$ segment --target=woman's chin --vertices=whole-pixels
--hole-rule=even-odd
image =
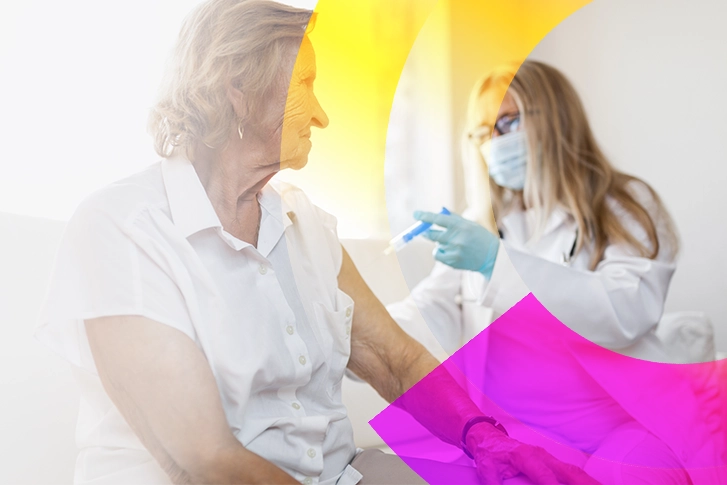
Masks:
[[[286,169],[299,170],[306,166],[308,162],[308,154],[300,156],[286,160],[281,161],[280,166],[280,170]]]

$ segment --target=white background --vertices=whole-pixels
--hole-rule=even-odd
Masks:
[[[200,0],[127,0],[120,2],[89,0],[24,0],[0,2],[0,150],[0,212],[39,216],[67,221],[81,200],[91,192],[109,183],[141,170],[158,159],[146,130],[147,115],[156,98],[164,67],[184,18]],[[316,0],[285,0],[281,2],[309,9],[315,8]]]

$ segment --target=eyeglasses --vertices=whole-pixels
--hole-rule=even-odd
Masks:
[[[520,113],[515,113],[511,114],[506,114],[497,119],[492,130],[489,126],[481,126],[468,133],[468,139],[477,145],[481,145],[492,136],[491,131],[495,130],[499,136],[504,135],[508,133],[515,132],[520,129]]]

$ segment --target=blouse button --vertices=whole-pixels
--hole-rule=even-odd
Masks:
[[[286,331],[289,335],[293,335],[294,331],[294,328],[290,325],[286,327]]]
[[[304,485],[312,485],[313,481],[310,477],[308,477],[304,479],[303,482]]]
[[[307,361],[305,357],[306,356],[301,355],[298,359],[301,365],[305,365]]]
[[[267,272],[267,268],[263,265],[261,264],[259,267],[259,272],[261,275],[265,275]]]
[[[293,402],[295,403],[292,403],[292,407],[297,410],[300,410],[301,406],[297,402]]]
[[[310,458],[314,458],[316,456],[316,452],[313,448],[309,448],[311,449],[308,449],[307,454]]]
[[[346,317],[350,317],[352,313],[352,309],[350,307],[346,309]]]

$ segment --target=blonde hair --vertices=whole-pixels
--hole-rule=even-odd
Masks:
[[[171,156],[178,146],[188,151],[198,142],[218,148],[224,145],[233,127],[261,115],[267,99],[277,91],[286,92],[293,64],[286,65],[291,46],[298,47],[309,25],[314,20],[311,11],[292,7],[267,0],[208,0],[195,9],[184,22],[156,104],[149,117],[149,131],[153,138],[156,152],[164,158]],[[245,119],[239,121],[227,94],[228,86],[234,86],[244,92],[248,115]]]
[[[493,127],[502,100],[507,92],[511,94],[519,108],[522,126],[527,135],[529,152],[525,190],[515,191],[498,186],[491,178],[489,184],[495,222],[516,207],[534,209],[537,222],[536,236],[542,231],[551,213],[559,206],[574,218],[579,228],[575,251],[580,251],[588,243],[594,249],[588,266],[593,270],[602,259],[607,246],[621,243],[632,247],[639,256],[655,259],[665,244],[675,256],[678,248],[678,238],[673,223],[658,195],[646,182],[617,170],[610,163],[597,144],[590,127],[582,104],[574,88],[560,71],[541,62],[525,61],[520,67],[508,66],[495,70],[476,85],[471,95],[468,116],[468,129],[483,126]],[[660,241],[657,232],[657,222],[633,193],[633,183],[641,184],[649,194],[654,215],[666,226],[666,240]],[[648,241],[646,245],[626,229],[621,218],[613,210],[614,201],[643,229]]]

